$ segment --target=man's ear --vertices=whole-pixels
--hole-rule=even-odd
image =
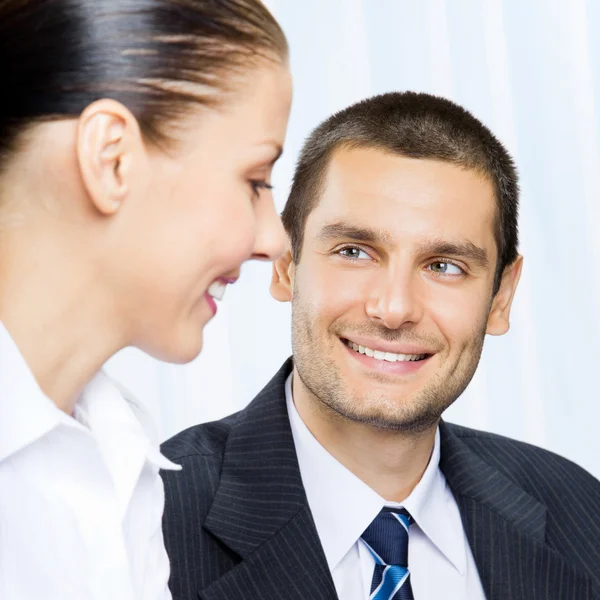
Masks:
[[[509,330],[510,324],[510,312],[518,283],[522,272],[523,258],[521,255],[516,260],[504,270],[501,280],[500,287],[493,300],[488,320],[486,333],[492,335],[503,335]]]
[[[77,157],[82,178],[89,198],[93,205],[101,214],[110,215],[116,213],[130,190],[133,167],[145,154],[145,148],[139,127],[135,118],[125,106],[113,100],[103,99],[90,104],[79,117],[76,144]]]
[[[292,300],[293,292],[294,264],[291,251],[288,249],[282,256],[273,263],[272,272],[272,279],[270,289],[271,294],[273,298],[281,302],[288,302]]]

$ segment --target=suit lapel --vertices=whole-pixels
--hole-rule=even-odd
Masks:
[[[309,507],[302,482],[285,402],[284,384],[292,368],[291,359],[240,416],[230,432],[225,452],[220,482],[204,528],[241,557],[241,563],[198,593],[205,600],[284,598],[291,600],[337,600],[336,592]],[[592,588],[588,576],[576,570],[559,554],[545,544],[546,507],[481,458],[443,421],[440,426],[441,438],[441,468],[455,496],[487,600],[591,600]]]
[[[592,598],[592,587],[588,576],[572,567],[561,555],[545,544],[546,507],[510,480],[496,468],[485,462],[442,422],[440,426],[441,438],[441,468],[455,496],[484,590],[488,600],[547,600],[587,600]]]
[[[256,600],[264,598],[282,598],[297,600],[337,600],[337,595],[316,532],[311,514],[308,507],[304,507],[285,525],[253,553],[242,561],[239,565],[199,593],[199,597],[205,600],[229,600],[239,598]]]
[[[323,600],[335,600],[337,596],[322,547],[310,511],[302,482],[285,401],[285,382],[293,367],[290,359],[253,402],[241,413],[228,438],[219,485],[204,528],[241,557],[242,561],[233,569],[199,593],[200,598],[207,600],[277,598]]]

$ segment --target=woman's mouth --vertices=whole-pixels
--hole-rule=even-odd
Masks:
[[[219,303],[223,299],[227,286],[236,282],[238,278],[218,278],[210,285],[204,296],[213,313],[216,314],[217,310],[217,300]]]
[[[209,295],[215,300],[221,301],[223,299],[227,285],[228,285],[226,281],[221,279],[217,279],[209,287],[207,291],[208,295]]]

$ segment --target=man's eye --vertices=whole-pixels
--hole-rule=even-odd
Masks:
[[[440,261],[436,261],[429,265],[430,270],[434,272],[446,275],[460,275],[465,273],[461,268],[456,265],[452,263]]]
[[[339,250],[337,253],[344,257],[353,260],[362,260],[371,258],[366,252],[359,248],[355,247],[347,247]]]

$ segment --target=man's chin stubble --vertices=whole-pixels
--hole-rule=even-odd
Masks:
[[[362,413],[349,407],[339,405],[335,402],[329,403],[320,398],[315,399],[322,405],[324,409],[338,420],[361,425],[380,431],[393,432],[401,434],[416,435],[424,433],[436,427],[446,406],[442,408],[425,408],[413,414],[401,414],[393,415],[383,411],[374,411],[370,413]]]

